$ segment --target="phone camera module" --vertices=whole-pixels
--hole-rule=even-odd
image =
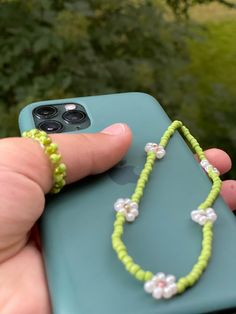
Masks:
[[[87,117],[87,116],[83,111],[73,110],[67,110],[62,116],[63,118],[67,123],[74,124],[82,123]]]
[[[62,131],[63,127],[62,123],[58,121],[54,120],[49,120],[47,121],[41,122],[38,126],[39,129],[48,133],[57,133]]]
[[[53,106],[40,106],[38,107],[33,110],[33,114],[38,118],[43,119],[49,119],[53,117],[57,114],[58,110]]]

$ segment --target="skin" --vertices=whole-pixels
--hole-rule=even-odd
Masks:
[[[45,194],[49,192],[52,186],[51,170],[51,164],[38,143],[30,139],[14,138],[0,140],[0,200],[0,294],[0,314],[16,314],[20,313],[27,314],[46,314],[51,313],[48,291],[42,259],[39,240],[35,223],[43,212],[45,203]],[[131,132],[127,125],[121,124],[116,124],[96,134],[69,134],[52,135],[52,140],[59,145],[59,150],[68,169],[66,180],[68,184],[78,180],[88,175],[102,173],[120,161],[127,151],[131,143],[132,137]],[[206,155],[210,162],[219,169],[221,174],[225,173],[231,169],[231,160],[226,153],[218,149],[211,149],[206,151]],[[221,194],[231,209],[236,209],[236,180],[228,180],[223,183]]]

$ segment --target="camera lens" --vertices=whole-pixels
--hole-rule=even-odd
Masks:
[[[57,108],[56,108],[52,106],[40,106],[38,107],[33,110],[33,114],[37,117],[39,118],[46,119],[54,117],[57,113]]]
[[[74,110],[70,110],[66,112],[62,115],[62,116],[65,121],[72,124],[75,124],[83,122],[86,118],[86,114],[82,111]]]
[[[49,120],[47,121],[41,122],[38,126],[39,129],[44,131],[48,133],[59,132],[63,129],[63,125],[59,121],[53,120]]]

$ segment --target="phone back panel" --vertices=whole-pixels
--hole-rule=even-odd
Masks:
[[[166,300],[157,301],[143,291],[143,284],[135,279],[126,271],[113,250],[111,244],[111,237],[115,215],[113,204],[119,197],[130,197],[134,190],[138,176],[144,165],[145,157],[144,147],[147,142],[159,142],[161,136],[171,122],[157,101],[149,95],[141,93],[126,93],[112,95],[88,97],[34,103],[26,107],[21,113],[19,121],[21,132],[34,127],[31,113],[35,106],[69,102],[78,102],[84,106],[91,120],[91,126],[82,132],[97,132],[112,123],[123,122],[129,125],[133,133],[133,142],[125,158],[117,166],[103,174],[89,177],[67,187],[58,195],[48,197],[45,211],[40,221],[44,258],[54,314],[116,314],[125,313],[147,314],[166,313],[185,314],[204,313],[236,306],[236,273],[235,269],[236,257],[236,220],[220,196],[213,205],[219,217],[215,224],[212,257],[208,267],[198,283],[182,295]],[[129,253],[141,267],[154,273],[161,271],[168,274],[174,274],[178,279],[189,272],[199,256],[202,238],[201,227],[190,219],[190,212],[198,207],[208,194],[212,184],[196,160],[188,146],[177,131],[171,139],[166,149],[167,153],[164,159],[156,162],[140,204],[140,215],[134,223],[125,226],[123,238]]]

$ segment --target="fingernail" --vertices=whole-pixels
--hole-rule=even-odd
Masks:
[[[115,123],[117,124],[113,124],[107,127],[100,132],[103,133],[111,135],[119,135],[123,133],[124,133],[125,129],[126,129],[124,124],[120,123]]]

